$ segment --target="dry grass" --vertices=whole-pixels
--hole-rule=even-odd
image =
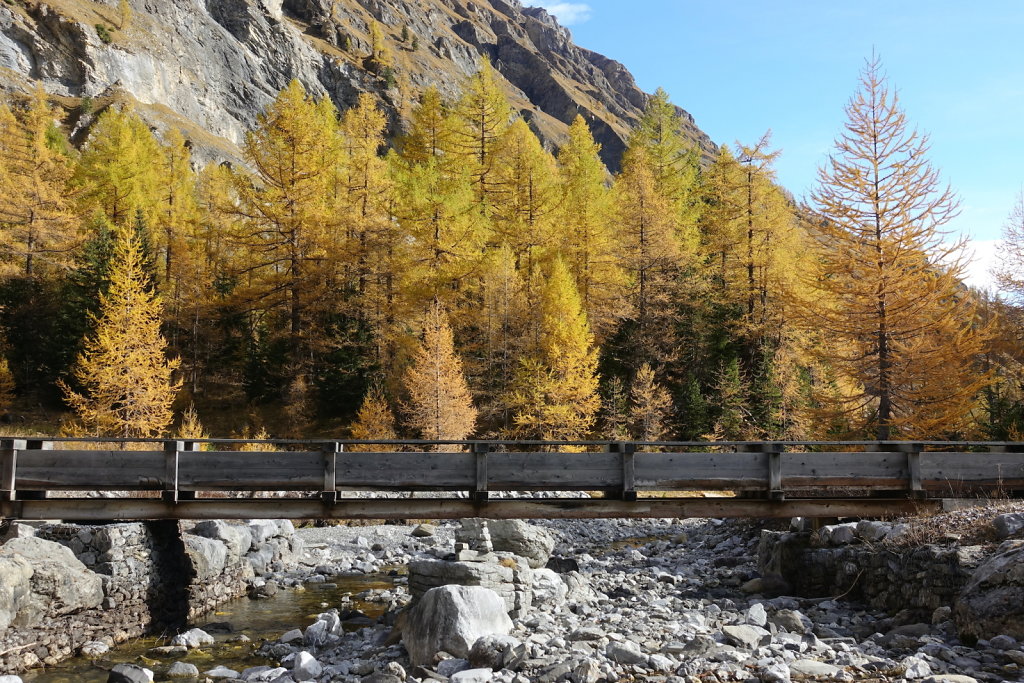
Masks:
[[[998,542],[991,522],[995,516],[1005,513],[1024,513],[1024,501],[1000,500],[981,501],[976,505],[956,510],[931,514],[921,514],[900,518],[893,521],[908,525],[908,530],[898,537],[884,541],[884,545],[889,548],[898,549],[928,544],[989,545]]]

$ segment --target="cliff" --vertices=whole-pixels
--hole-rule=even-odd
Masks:
[[[115,0],[8,0],[0,6],[0,89],[25,92],[36,79],[66,107],[73,134],[81,135],[93,110],[115,100],[134,101],[140,114],[158,130],[174,125],[184,130],[199,159],[236,158],[246,130],[279,90],[295,77],[312,93],[329,96],[342,109],[352,104],[360,92],[376,92],[389,114],[393,135],[401,130],[403,120],[427,85],[436,85],[447,98],[456,97],[460,81],[475,70],[480,55],[488,57],[504,79],[509,99],[544,140],[556,147],[577,113],[588,119],[608,166],[616,168],[627,137],[648,99],[622,64],[575,45],[568,30],[541,8],[525,8],[513,0],[128,0],[127,11]],[[380,74],[364,67],[370,52],[370,25],[378,21],[394,57],[393,74]],[[709,159],[716,147],[681,109],[691,137]]]

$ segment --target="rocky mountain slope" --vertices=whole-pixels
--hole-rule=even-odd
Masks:
[[[0,89],[23,92],[37,79],[74,114],[96,107],[118,98],[136,100],[138,111],[158,130],[173,125],[183,128],[201,158],[238,157],[238,146],[257,115],[290,80],[296,77],[310,92],[329,95],[341,109],[351,105],[362,91],[378,92],[396,134],[421,91],[433,83],[448,97],[456,96],[461,79],[474,71],[481,55],[489,58],[503,77],[510,100],[544,140],[556,146],[577,113],[588,119],[609,166],[616,167],[627,136],[648,99],[622,64],[573,44],[569,32],[542,8],[525,8],[516,0],[130,0],[126,6],[116,0],[6,0],[0,7]],[[390,79],[363,67],[370,50],[369,33],[373,21],[379,22],[396,60]],[[715,146],[683,111],[693,141],[710,157]],[[83,109],[81,98],[91,99]]]

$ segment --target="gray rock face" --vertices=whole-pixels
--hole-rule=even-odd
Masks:
[[[555,537],[546,529],[531,525],[521,520],[490,520],[487,524],[493,546],[496,551],[507,551],[527,559],[531,568],[537,569],[545,566],[555,545]]]
[[[25,604],[30,591],[30,582],[33,572],[31,565],[24,557],[16,556],[0,557],[0,632],[8,627]]]
[[[187,557],[198,580],[212,579],[218,576],[223,572],[227,562],[227,546],[223,543],[214,539],[190,534],[183,534],[182,537]]]
[[[436,653],[443,650],[457,657],[468,658],[472,646],[479,638],[489,635],[507,635],[513,626],[506,612],[504,601],[492,590],[478,586],[461,586],[447,585],[427,591],[411,610],[403,634],[403,641],[414,665],[429,664]]]
[[[33,625],[46,617],[64,615],[99,606],[103,602],[104,595],[100,576],[86,568],[67,547],[54,542],[32,537],[12,539],[0,547],[0,562],[7,561],[7,566],[12,572],[10,579],[0,579],[0,601],[9,593],[13,599],[8,605],[0,604],[0,620],[4,613],[10,613],[11,608],[17,607],[15,619]],[[20,557],[32,567],[29,581],[30,593],[26,595],[22,581],[26,571],[24,565],[10,560]]]
[[[197,524],[193,530],[195,535],[220,541],[226,546],[228,561],[235,562],[248,552],[252,544],[252,533],[248,526],[233,524],[220,520],[207,520]]]
[[[953,616],[962,637],[968,639],[990,638],[999,635],[1010,636],[1019,640],[1024,638],[1024,540],[1011,540],[1003,543],[996,554],[978,567],[956,601]]]
[[[573,45],[570,33],[541,8],[522,8],[518,2],[451,0],[387,3],[370,0],[236,0],[217,2],[130,0],[134,18],[128,27],[112,32],[113,42],[103,43],[92,25],[62,10],[63,4],[27,3],[23,13],[0,3],[0,65],[10,70],[0,77],[0,86],[26,91],[31,79],[40,79],[49,92],[72,97],[96,96],[113,89],[128,93],[140,102],[140,113],[161,129],[178,124],[190,131],[198,154],[206,159],[240,155],[237,146],[272,97],[294,77],[315,95],[329,95],[342,110],[352,105],[361,91],[378,93],[397,133],[399,114],[429,85],[436,85],[446,97],[455,97],[461,78],[475,70],[481,55],[492,59],[518,110],[537,108],[532,123],[548,142],[558,142],[577,113],[589,120],[607,163],[617,166],[626,136],[648,99],[620,63]],[[380,21],[393,51],[402,55],[399,74],[404,86],[396,89],[363,65],[369,50],[369,24]],[[711,161],[715,146],[681,109],[686,132]],[[397,40],[398,27],[405,25],[422,46],[414,52]]]

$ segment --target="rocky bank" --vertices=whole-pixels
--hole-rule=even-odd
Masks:
[[[252,645],[268,663],[239,670],[211,664],[201,669],[179,659],[191,648],[210,648],[214,638],[198,629],[183,632],[166,647],[151,651],[150,672],[126,663],[109,680],[164,680],[389,683],[406,681],[594,683],[636,680],[669,682],[826,680],[987,682],[1024,680],[1024,574],[1019,556],[1024,550],[1024,519],[1019,510],[972,509],[918,523],[860,522],[831,525],[810,532],[800,520],[791,528],[764,529],[762,525],[716,520],[629,520],[462,523],[301,529],[302,548],[296,566],[270,562],[250,582],[252,595],[305,582],[323,583],[348,574],[390,575],[393,585],[350,596],[272,640]],[[958,524],[971,529],[970,533],[950,533]],[[226,538],[233,532],[222,526],[216,535]]]

